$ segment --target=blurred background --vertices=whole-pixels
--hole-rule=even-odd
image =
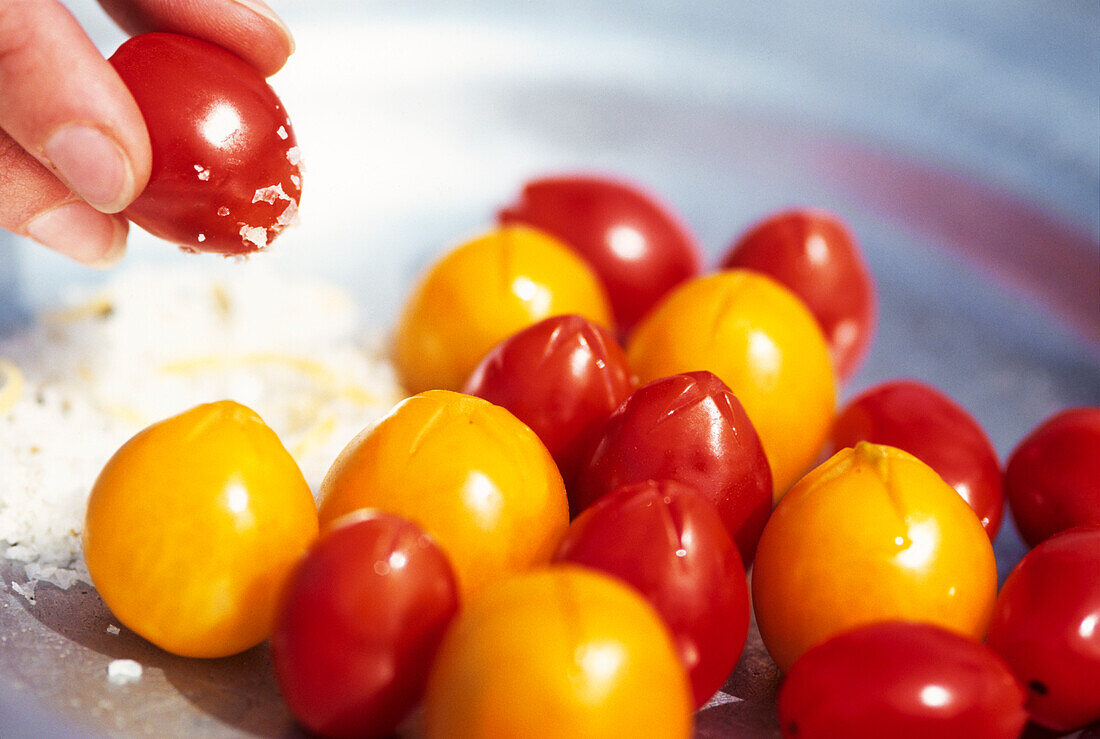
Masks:
[[[1068,405],[1100,405],[1100,5],[1093,0],[925,3],[918,0],[742,3],[695,0],[477,0],[270,0],[296,34],[297,52],[272,82],[294,121],[306,168],[300,225],[281,236],[271,253],[253,257],[281,270],[318,275],[348,288],[362,305],[365,325],[388,327],[417,272],[444,249],[487,226],[530,176],[572,170],[619,174],[650,187],[679,210],[713,260],[748,226],[772,210],[798,204],[825,206],[846,217],[862,244],[880,290],[880,330],[867,362],[842,395],[892,377],[913,376],[937,385],[968,408],[985,427],[1002,457],[1041,419]],[[0,336],[73,288],[111,278],[0,232]],[[187,255],[133,228],[127,264],[220,264],[219,257]],[[124,39],[91,0],[67,1],[106,56]],[[1010,563],[1022,549],[1008,524],[997,545]]]

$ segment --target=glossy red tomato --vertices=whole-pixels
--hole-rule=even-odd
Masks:
[[[1001,524],[1004,498],[1000,465],[994,448],[978,422],[959,404],[932,386],[912,380],[894,380],[870,388],[849,402],[835,421],[831,434],[831,453],[863,441],[892,446],[909,452],[934,469],[974,510],[991,540],[995,538]]]
[[[1100,407],[1083,407],[1065,410],[1049,418],[1023,439],[1008,459],[1005,474],[1005,493],[1017,527],[1022,537],[1029,545],[1034,546],[1057,532],[1076,526],[1100,524]]]
[[[1018,737],[1027,722],[1024,692],[1006,664],[988,647],[935,625],[916,622],[886,621],[858,627],[840,634],[807,651],[794,663],[781,687],[778,700],[779,725],[785,737],[844,737],[848,739],[906,738],[971,739],[978,736],[987,739]]]
[[[452,570],[442,551],[422,529],[399,516],[375,511],[352,513],[318,540],[290,578],[271,644],[275,672],[283,695],[292,713],[310,731],[327,736],[383,736],[391,733],[421,698],[433,659],[447,627],[458,608],[457,584]]]
[[[822,327],[839,379],[845,379],[854,374],[870,347],[876,327],[876,293],[873,279],[854,237],[841,218],[827,211],[818,209],[794,209],[775,213],[753,227],[732,245],[721,263],[722,268],[748,268],[767,274],[791,289],[804,301]]]
[[[489,352],[472,374],[463,392],[483,398],[510,411],[534,431],[552,454],[567,485],[571,483],[581,454],[590,443],[590,439],[611,413],[633,390],[634,382],[623,351],[609,331],[578,315],[571,314],[548,318],[508,338]]]
[[[998,597],[986,642],[1002,656],[1028,690],[1027,708],[1034,722],[1059,731],[1067,731],[1100,719],[1100,525],[1071,529],[1054,535],[1028,553],[1007,578]]]
[[[761,533],[772,508],[772,478],[764,451],[749,417],[728,387],[715,374],[703,370],[658,379],[638,389],[612,414],[579,470],[570,505],[579,512],[622,485],[649,480],[677,480],[695,489],[714,504],[739,549],[745,566],[751,563]]]
[[[742,560],[713,505],[696,491],[678,482],[663,480],[629,484],[600,499],[571,524],[554,558],[600,569],[636,587],[657,610],[671,632],[691,682],[696,708],[702,706],[723,684],[738,661],[747,636],[750,614],[747,585]]]
[[[261,74],[238,56],[208,42],[169,33],[151,33],[133,37],[119,47],[109,60],[130,91],[144,117],[152,145],[152,170],[148,186],[125,212],[126,217],[154,235],[181,245],[186,250],[238,255],[264,248],[295,219],[301,195],[301,172],[296,139],[285,110]]]
[[[499,217],[502,224],[527,224],[551,234],[569,244],[591,264],[608,291],[618,328],[625,334],[656,301],[676,284],[700,272],[701,256],[695,238],[669,207],[636,185],[604,177],[575,175],[537,179],[526,184],[518,202],[502,210]]]

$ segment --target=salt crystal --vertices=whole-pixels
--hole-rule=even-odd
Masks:
[[[201,233],[197,235],[197,241],[200,243],[205,242],[206,238],[205,234]]]
[[[262,202],[272,204],[277,200],[291,200],[284,191],[280,182],[274,185],[262,188],[256,190],[251,203]]]
[[[301,156],[299,147],[293,145],[286,153],[286,157],[289,163],[297,167],[301,161]]]
[[[209,169],[205,169],[200,171],[197,176],[200,181],[209,181],[211,173]]]
[[[106,633],[113,635],[120,635],[120,628],[112,624],[109,624],[106,629]]]
[[[228,207],[223,206],[218,208],[217,215],[220,216],[228,216],[230,212]]]
[[[79,574],[75,570],[34,562],[25,564],[25,575],[32,581],[43,581],[48,582],[63,590],[69,589],[79,578]]]
[[[296,201],[291,200],[277,219],[275,227],[280,231],[288,226],[296,223],[298,216],[298,207]]]
[[[285,141],[288,137],[288,134],[284,126],[280,126],[277,131],[278,136]]]
[[[301,189],[301,180],[299,176],[291,174],[290,178],[292,182],[296,188]]]
[[[34,579],[22,585],[13,581],[11,584],[12,589],[17,593],[24,596],[30,604],[34,605],[36,602],[34,594],[37,583]]]
[[[266,229],[259,227],[251,227],[246,224],[242,224],[239,234],[246,241],[250,242],[261,249],[267,246],[268,239]]]
[[[127,659],[116,659],[111,662],[108,667],[108,680],[111,684],[120,686],[139,681],[142,677],[143,671],[142,665],[133,660]]]

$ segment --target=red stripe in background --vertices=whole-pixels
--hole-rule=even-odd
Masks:
[[[1034,203],[966,177],[895,153],[866,149],[832,140],[826,146],[814,147],[812,163],[826,178],[882,213],[901,222],[916,233],[945,244],[1001,282],[1036,299],[1096,348],[1100,348],[1100,243],[1083,230],[1060,220]]]

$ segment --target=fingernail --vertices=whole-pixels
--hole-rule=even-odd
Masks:
[[[284,33],[289,43],[289,53],[293,54],[295,50],[296,46],[293,36],[289,28],[285,23],[274,11],[271,7],[261,0],[231,0],[234,2],[250,10],[272,22]]]
[[[53,133],[44,146],[43,153],[61,177],[74,192],[100,211],[116,212],[126,205],[125,200],[133,186],[133,175],[127,159],[118,144],[101,131],[85,125],[70,124]]]
[[[119,218],[103,214],[83,202],[70,202],[35,216],[25,225],[24,230],[33,239],[84,264],[99,268],[107,268],[119,262],[125,254],[127,228]]]

